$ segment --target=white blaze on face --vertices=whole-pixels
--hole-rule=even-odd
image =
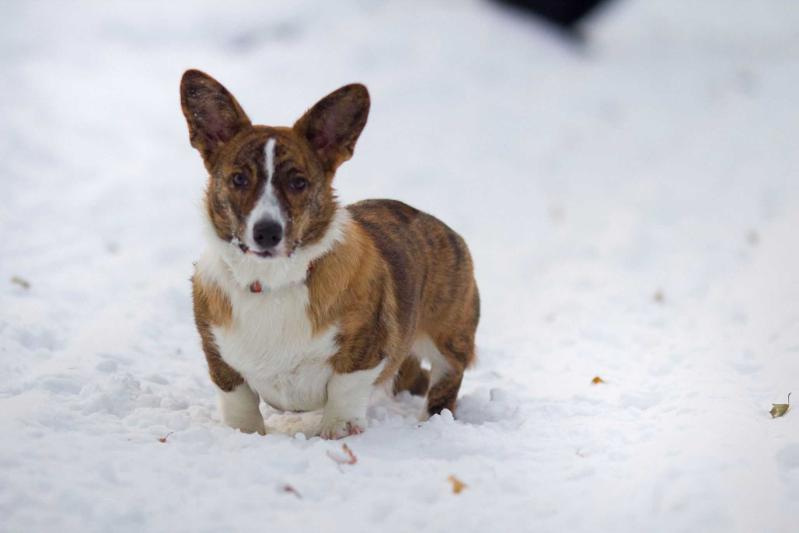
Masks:
[[[264,147],[265,156],[265,171],[267,179],[260,197],[248,216],[244,241],[250,249],[260,250],[259,246],[254,242],[253,231],[255,224],[262,220],[271,220],[280,224],[281,228],[285,231],[285,218],[275,191],[274,183],[275,165],[275,146],[276,142],[274,138],[269,138]],[[275,255],[283,255],[285,251],[285,240],[281,242],[274,250]]]

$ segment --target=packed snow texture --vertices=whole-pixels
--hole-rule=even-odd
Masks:
[[[0,19],[0,440],[0,531],[319,531],[799,532],[799,411],[772,420],[767,412],[792,390],[799,403],[799,6],[793,0],[619,1],[595,18],[581,47],[532,20],[484,1],[348,2],[4,2]],[[418,423],[419,399],[375,397],[366,434],[345,439],[358,462],[339,465],[342,442],[282,434],[246,435],[222,426],[193,322],[188,279],[204,245],[200,205],[206,176],[198,154],[190,147],[178,97],[178,78],[187,67],[202,68],[228,85],[256,123],[289,124],[322,95],[348,82],[364,81],[372,93],[372,114],[352,160],[341,167],[336,184],[343,202],[383,196],[398,199],[439,216],[464,236],[472,249],[483,302],[477,364],[466,376],[458,410]],[[268,425],[290,431],[304,423],[297,415],[278,415],[263,406]],[[453,494],[451,474],[468,486]]]

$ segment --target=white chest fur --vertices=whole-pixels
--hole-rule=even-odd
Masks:
[[[302,411],[321,409],[327,400],[327,385],[333,372],[327,360],[337,351],[337,327],[314,334],[307,312],[308,291],[304,282],[309,264],[330,251],[340,241],[345,240],[350,218],[347,209],[338,208],[325,235],[317,243],[297,249],[292,256],[266,260],[241,253],[238,247],[217,237],[205,216],[209,247],[196,266],[196,272],[202,281],[216,284],[229,296],[234,318],[229,326],[211,328],[222,359],[241,374],[250,386],[269,404],[278,409]],[[263,293],[251,293],[247,287],[257,279],[262,285]]]
[[[324,406],[327,396],[327,384],[333,371],[327,360],[337,351],[336,339],[337,328],[331,327],[314,335],[311,322],[307,313],[308,289],[304,283],[293,283],[275,290],[253,293],[236,282],[223,261],[216,254],[208,253],[197,263],[197,273],[202,280],[217,283],[230,297],[233,321],[229,326],[211,328],[223,360],[240,373],[250,386],[269,404],[277,409],[303,411],[319,409]]]

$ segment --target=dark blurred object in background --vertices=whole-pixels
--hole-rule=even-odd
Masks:
[[[578,23],[598,6],[608,1],[606,0],[495,0],[500,3],[517,7],[531,12],[541,17],[565,30],[574,30]]]

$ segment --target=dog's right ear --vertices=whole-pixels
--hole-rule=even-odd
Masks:
[[[201,153],[206,166],[210,171],[221,147],[242,130],[251,126],[251,122],[232,94],[223,86],[209,75],[197,70],[187,70],[182,76],[180,88],[182,110],[187,122],[190,135],[191,145]]]

